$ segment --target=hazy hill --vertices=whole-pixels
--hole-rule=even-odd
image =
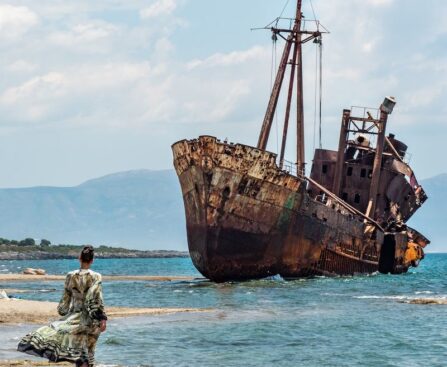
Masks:
[[[0,238],[21,239],[27,237],[46,238],[55,243],[64,243],[81,244],[90,242],[96,245],[117,245],[129,248],[187,250],[184,213],[179,183],[174,171],[157,171],[141,170],[114,174],[89,181],[76,187],[63,188],[41,187],[22,189],[0,189]],[[412,220],[410,224],[423,233],[433,241],[430,251],[447,251],[447,243],[442,242],[445,236],[442,231],[447,212],[447,173],[421,182],[430,198]]]
[[[446,232],[442,231],[445,229],[447,217],[447,174],[443,174],[422,181],[422,185],[429,196],[429,200],[424,205],[414,216],[409,224],[431,239],[432,243],[428,249],[430,251],[447,252],[447,237]]]
[[[114,174],[88,181],[76,187],[63,188],[47,187],[40,187],[21,189],[0,189],[0,237],[19,239],[26,237],[46,238],[55,243],[85,243],[117,245],[133,248],[150,249],[186,249],[186,233],[182,199],[179,183],[174,171],[157,171],[141,170]]]

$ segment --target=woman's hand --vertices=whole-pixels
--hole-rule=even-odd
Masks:
[[[107,321],[105,320],[101,320],[100,325],[100,330],[101,332],[105,332],[107,327]]]

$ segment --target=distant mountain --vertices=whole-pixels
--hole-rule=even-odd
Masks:
[[[18,239],[28,237],[50,239],[53,243],[76,244],[92,243],[96,245],[116,245],[139,249],[162,249],[187,250],[185,223],[181,191],[175,172],[171,170],[159,171],[140,170],[114,174],[88,181],[76,187],[61,188],[51,187],[40,187],[21,189],[0,189],[0,237]]]
[[[141,249],[162,249],[187,250],[184,212],[180,187],[175,172],[171,170],[161,171],[140,170],[114,174],[88,181],[76,187],[61,188],[51,187],[40,187],[21,189],[0,189],[0,237],[12,239],[22,239],[28,237],[49,239],[54,243],[77,244],[92,243],[96,245],[110,245]],[[447,216],[447,173],[421,182],[430,198],[409,223],[433,241],[429,251],[447,251],[447,236],[443,233],[444,221]]]
[[[414,216],[411,220],[409,224],[429,238],[433,242],[426,250],[434,252],[447,252],[447,233],[442,230],[446,228],[447,212],[447,174],[443,174],[422,181],[421,183],[429,198],[427,202],[423,206]]]

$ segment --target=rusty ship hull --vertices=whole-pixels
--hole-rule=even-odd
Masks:
[[[338,207],[321,203],[311,198],[306,190],[307,182],[278,168],[275,154],[244,145],[223,143],[212,137],[203,136],[195,140],[179,142],[173,145],[174,163],[181,185],[186,215],[188,244],[193,263],[204,276],[214,281],[241,280],[267,277],[278,274],[286,278],[291,278],[316,275],[348,275],[377,272],[380,267],[380,254],[386,238],[385,233]],[[392,260],[382,260],[386,272],[400,273],[407,271],[409,264],[404,264],[404,255],[407,244],[406,234],[393,234]]]

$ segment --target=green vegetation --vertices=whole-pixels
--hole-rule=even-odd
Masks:
[[[51,245],[51,242],[45,239],[42,239],[40,243],[41,248],[42,247],[46,247]]]
[[[53,246],[49,240],[43,239],[37,245],[36,240],[29,238],[19,241],[0,238],[0,260],[11,259],[52,259],[77,258],[84,245],[59,244]],[[189,255],[185,252],[161,250],[157,251],[144,251],[132,250],[124,248],[105,246],[95,247],[96,256],[100,258],[141,258],[180,257],[185,257]]]

